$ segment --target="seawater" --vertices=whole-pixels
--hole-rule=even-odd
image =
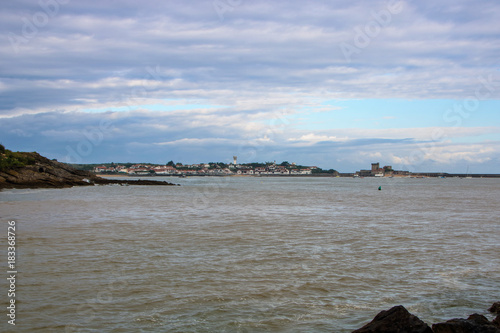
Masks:
[[[500,299],[500,181],[496,179],[377,179],[258,177],[190,177],[182,179],[172,178],[181,187],[127,186],[101,186],[64,189],[6,190],[0,193],[1,246],[5,255],[1,262],[6,271],[7,221],[16,220],[17,230],[16,328],[7,323],[7,280],[3,277],[0,292],[3,310],[1,332],[350,332],[368,322],[380,311],[400,304],[429,324],[478,312],[484,314],[492,303]]]

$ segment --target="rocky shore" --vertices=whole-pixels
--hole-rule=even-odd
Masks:
[[[430,326],[421,320],[416,316],[410,313],[402,305],[396,306],[388,310],[382,311],[376,315],[372,321],[361,328],[352,332],[355,333],[500,333],[500,302],[495,302],[489,309],[490,312],[497,315],[493,321],[489,321],[485,316],[478,314],[472,314],[466,319],[461,318],[449,320],[445,322],[433,324]]]
[[[159,186],[177,185],[165,181],[108,179],[97,176],[87,171],[77,170],[66,164],[48,159],[35,152],[31,153],[24,153],[15,153],[19,156],[29,161],[28,165],[16,166],[6,169],[0,170],[0,190],[4,189],[23,188],[64,188],[76,186],[86,186],[115,184],[124,185],[161,185]]]

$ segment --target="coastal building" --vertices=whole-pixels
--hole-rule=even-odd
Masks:
[[[355,176],[364,177],[371,177],[372,175],[372,170],[360,170],[355,173]]]
[[[177,171],[174,167],[170,166],[158,166],[153,168],[154,172],[158,175],[172,175],[176,173]]]
[[[107,171],[107,167],[105,166],[98,166],[94,168],[94,172],[97,173],[102,173]]]
[[[278,166],[274,168],[273,173],[273,174],[278,175],[286,175],[290,174],[289,170],[287,169],[283,166]]]
[[[380,163],[376,162],[378,163],[372,163],[371,174],[372,176],[377,177],[383,177],[384,175],[384,171],[381,167],[380,169]]]
[[[357,171],[354,175],[356,177],[391,177],[396,175],[401,176],[405,175],[409,175],[409,171],[393,170],[392,166],[388,165],[387,165],[382,168],[380,167],[380,163],[376,162],[378,163],[372,163],[371,165],[371,169],[369,170],[361,170]]]
[[[238,172],[235,172],[239,175],[254,175],[254,170],[251,168],[242,168],[236,171]]]
[[[258,175],[263,175],[268,174],[267,169],[264,167],[257,167],[254,169],[254,173]]]
[[[98,166],[94,167],[93,171],[96,173],[107,173],[122,172],[127,172],[127,169],[123,166],[122,165],[114,166],[113,165],[108,167],[101,165],[102,166]]]
[[[304,168],[306,169],[302,169],[300,170],[302,175],[308,175],[312,174],[312,169],[308,168]]]
[[[376,162],[378,163],[372,163],[371,165],[371,169],[369,170],[360,170],[355,173],[355,176],[362,177],[382,177],[386,174],[384,174],[384,169],[382,168],[380,168],[380,163]]]
[[[152,171],[152,169],[145,167],[135,167],[137,168],[130,169],[128,173],[128,174],[133,175],[150,175],[154,173],[154,171]]]

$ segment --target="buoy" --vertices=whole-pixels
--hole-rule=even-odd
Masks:
[[[382,188],[381,187],[380,185],[378,189],[380,192]]]

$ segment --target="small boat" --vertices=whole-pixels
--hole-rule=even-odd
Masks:
[[[467,166],[467,169],[466,174],[464,178],[465,179],[472,179],[472,176],[469,175],[469,166]]]

